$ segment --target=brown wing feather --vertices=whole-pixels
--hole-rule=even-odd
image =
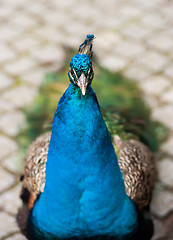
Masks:
[[[45,170],[47,158],[49,144],[50,142],[50,138],[51,134],[44,134],[39,137],[32,143],[27,152],[27,154],[24,160],[25,160],[24,174],[23,187],[24,188],[28,189],[29,192],[33,192],[37,194],[38,196],[44,190],[45,178]]]
[[[117,136],[115,136],[114,141],[117,146],[118,146],[119,150],[118,156],[118,161],[120,169],[123,175],[124,182],[127,195],[135,202],[140,209],[142,209],[149,204],[154,186],[156,176],[155,157],[153,153],[149,149],[149,148],[142,143],[138,141],[134,140],[123,141]]]
[[[42,135],[35,140],[30,146],[24,159],[25,161],[25,165],[23,173],[21,179],[23,182],[21,193],[21,198],[23,202],[23,206],[19,209],[17,216],[17,221],[20,228],[23,233],[27,236],[26,227],[28,219],[30,212],[33,207],[35,201],[40,194],[44,190],[45,180],[45,172],[47,157],[51,133]]]

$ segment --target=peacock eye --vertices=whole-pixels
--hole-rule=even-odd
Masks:
[[[75,74],[73,69],[72,68],[70,72],[73,77],[74,75]]]
[[[93,73],[93,69],[91,67],[88,71],[88,75],[91,75]]]

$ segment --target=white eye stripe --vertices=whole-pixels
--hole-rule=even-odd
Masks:
[[[78,77],[74,69],[73,70],[73,71],[76,77],[77,80],[78,78]]]
[[[78,77],[74,69],[72,67],[69,72],[69,74],[72,80],[75,81],[74,75],[76,76],[76,80],[78,80]],[[72,70],[74,74],[73,73],[73,76],[71,72]]]
[[[72,80],[74,80],[74,78],[69,70],[69,74]]]
[[[93,73],[93,69],[91,68],[89,68],[88,72],[88,76],[91,72],[91,75]]]
[[[77,80],[78,78],[78,77],[75,70],[73,69],[75,68],[71,68],[70,71],[70,75],[73,79],[74,78],[71,73],[71,71],[73,71],[73,75],[77,76],[76,77]]]

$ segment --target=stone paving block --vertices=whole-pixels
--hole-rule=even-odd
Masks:
[[[173,159],[167,158],[166,158],[162,160],[158,163],[158,172],[159,180],[163,182],[163,183],[169,187],[172,187],[173,189]]]
[[[12,153],[18,149],[18,147],[17,143],[13,140],[5,136],[1,135],[0,136],[0,143],[1,149],[0,160],[1,160],[5,157],[11,153]]]
[[[25,118],[23,114],[19,111],[11,111],[13,112],[5,113],[1,116],[0,117],[0,130],[7,135],[11,136],[15,136],[22,130],[24,126],[24,122]]]
[[[10,111],[14,109],[13,103],[12,105],[10,102],[9,102],[1,99],[0,102],[0,114],[2,114],[2,113]]]
[[[6,238],[6,240],[27,240],[27,238],[21,234],[16,234],[10,237]]]
[[[63,35],[60,30],[55,28],[58,27],[53,25],[55,24],[50,23],[49,25],[46,21],[46,24],[35,31],[35,38],[37,38],[41,43],[44,39],[44,41],[49,41],[52,46],[52,42],[54,44],[63,44],[65,39],[64,33]]]
[[[34,26],[34,28],[37,21],[37,19],[29,17],[30,16],[26,16],[28,15],[22,11],[22,12],[19,13],[16,17],[12,19],[12,24],[14,24],[24,28],[25,29],[30,28]]]
[[[46,7],[43,3],[42,5],[42,2],[34,1],[33,3],[26,7],[28,8],[26,10],[31,13],[33,14],[37,14],[35,15],[40,16],[40,13],[44,11]]]
[[[143,98],[146,104],[152,109],[158,106],[159,104],[157,98],[157,97],[150,95],[144,94],[143,92]]]
[[[161,99],[165,104],[165,102],[169,104],[172,104],[173,107],[173,89],[170,88],[170,89],[162,93],[161,98]]]
[[[25,75],[21,76],[21,80],[28,83],[38,87],[44,80],[46,72],[46,70],[44,69],[35,69],[37,70],[30,72],[32,73],[24,74]]]
[[[13,215],[16,216],[17,212],[19,208],[20,206],[21,208],[22,202],[20,199],[20,196],[21,186],[19,183],[18,185],[8,191],[4,193],[0,196],[0,208],[4,211]]]
[[[169,78],[170,76],[170,78],[173,82],[173,63],[169,65],[165,68],[165,73]]]
[[[173,18],[172,11],[173,13],[173,8],[172,4],[171,4],[164,6],[164,8],[162,9],[162,13],[163,13],[165,18],[167,21],[168,23],[168,21],[172,22]]]
[[[8,74],[15,75],[19,75],[23,73],[24,72],[28,71],[33,68],[36,67],[36,63],[32,60],[26,57],[25,58],[17,60],[11,63],[6,64],[4,67],[4,68]]]
[[[143,67],[138,65],[138,64],[135,64],[131,65],[122,73],[127,77],[138,82],[142,82],[143,79],[148,79],[150,78],[150,74],[147,70],[142,68]]]
[[[114,72],[123,70],[126,66],[127,64],[127,60],[124,59],[119,57],[116,58],[114,55],[110,56],[109,54],[109,57],[105,57],[100,63],[102,66]]]
[[[142,10],[146,12],[147,9],[151,9],[150,10],[156,7],[158,3],[159,4],[162,0],[158,0],[148,1],[135,0],[134,2],[137,4],[137,2]]]
[[[167,141],[163,144],[162,143],[161,149],[163,152],[167,152],[169,154],[173,156],[173,136],[172,138],[173,132],[172,133],[171,131],[170,136]]]
[[[62,12],[56,13],[58,12],[53,10],[55,9],[48,9],[44,11],[45,13],[45,15],[43,21],[44,21],[46,25],[47,24],[58,27],[62,26],[64,23],[65,21],[68,25],[68,22],[72,21],[72,17],[71,15],[67,16]],[[76,18],[78,17],[76,14]],[[75,12],[75,7],[74,10]],[[56,35],[56,30],[55,33]]]
[[[0,169],[0,192],[11,186],[14,182],[15,180],[14,176],[10,174],[6,171],[1,168]]]
[[[160,34],[165,35],[169,38],[172,38],[173,36],[173,29],[169,27],[169,30],[168,28],[169,24],[168,23],[167,27],[163,27],[163,29],[162,29]],[[160,31],[159,30],[159,32],[160,32]],[[171,50],[171,52],[172,52],[172,51]]]
[[[121,7],[119,7],[118,12],[123,15],[130,16],[128,17],[134,18],[141,17],[142,15],[142,11],[138,8],[136,6],[132,6],[125,4]]]
[[[21,107],[32,102],[37,92],[35,88],[28,87],[24,86],[20,86],[15,88],[14,88],[7,91],[2,94],[2,100],[4,100],[10,102],[13,106],[14,107]]]
[[[168,58],[167,58],[163,55],[159,53],[152,51],[146,51],[137,58],[136,61],[138,64],[142,64],[140,65],[144,67],[142,68],[147,68],[147,69],[155,72],[156,71],[162,71],[164,66],[167,62],[169,62]]]
[[[104,19],[102,19],[100,20],[98,16],[96,20],[97,22],[98,20],[98,25],[104,26],[105,28],[109,28],[113,30],[121,30],[126,23],[127,21],[126,19],[122,19],[121,16],[119,18],[116,14],[116,18],[114,18],[109,21],[104,21]]]
[[[12,81],[14,80],[6,75],[7,74],[0,73],[0,90],[1,90],[8,87],[12,85],[14,81]]]
[[[132,17],[128,16],[129,15],[122,14],[118,11],[116,11],[116,15],[115,15],[115,11],[110,5],[110,7],[107,11],[111,14],[107,15],[105,10],[103,13],[98,12],[97,16],[97,20],[96,17],[95,19],[93,14],[93,18],[93,25],[96,25],[96,31],[103,28],[110,31],[108,32],[111,32],[111,30],[115,33],[117,33],[126,27],[129,22],[130,22]],[[98,31],[98,33],[102,32],[102,30],[100,31]],[[105,18],[107,19],[105,22]],[[114,14],[114,17],[111,16],[113,16]],[[102,14],[102,18],[101,16]],[[98,26],[98,30],[97,28]]]
[[[149,14],[143,17],[142,19],[142,23],[146,24],[148,27],[152,27],[151,26],[155,29],[160,28],[163,26],[164,26],[164,24],[165,22],[163,18],[153,13],[154,14]]]
[[[161,122],[171,129],[173,130],[173,113],[172,115],[173,110],[173,106],[171,105],[164,105],[153,109],[152,113],[151,114],[152,118],[156,120]]]
[[[11,233],[15,232],[19,230],[18,228],[14,217],[10,216],[7,214],[3,212],[0,212],[0,237],[4,237],[10,233]]]
[[[64,56],[64,51],[62,49],[52,45],[53,46],[49,46],[43,47],[34,51],[33,54],[33,55],[40,63],[44,64],[48,63],[52,63],[61,64],[62,67]]]
[[[1,5],[0,12],[0,18],[3,19],[4,19],[10,16],[12,12],[12,10],[8,8]]]
[[[119,54],[127,58],[133,58],[137,55],[141,54],[144,50],[145,51],[144,47],[141,45],[140,44],[136,45],[134,43],[127,41],[121,41],[113,50],[114,53],[119,55]]]
[[[40,44],[40,41],[39,40],[35,40],[37,39],[30,36],[25,36],[27,37],[24,37],[15,41],[14,44],[14,45],[19,52],[22,51],[20,52],[25,52],[25,51],[27,52],[34,48],[36,46]]]
[[[18,152],[14,152],[14,153],[7,157],[2,160],[1,165],[11,171],[15,173],[21,172],[22,170],[22,165],[24,164],[21,154]]]
[[[136,25],[132,24],[129,26],[128,24],[128,26],[121,29],[120,28],[120,32],[128,39],[129,37],[130,39],[142,40],[147,39],[150,34],[151,36],[152,30],[148,27],[146,27],[142,25]]]
[[[167,214],[173,210],[173,194],[171,192],[167,191],[163,191],[156,189],[155,189],[152,200],[151,205],[151,210],[153,214],[159,217],[163,217],[167,215]]]
[[[159,35],[154,36],[149,38],[147,42],[150,47],[156,48],[161,51],[165,52],[169,52],[173,47],[173,43],[171,37],[167,37],[169,36],[159,34]]]
[[[64,35],[64,40],[61,42],[63,42],[62,45],[66,47],[66,46],[71,48],[74,49],[74,46],[79,45],[79,33],[77,33],[72,36],[71,37],[71,33],[66,33],[65,37]],[[95,32],[93,31],[91,30],[91,32]],[[86,31],[88,32],[87,29]],[[82,35],[81,38],[83,37]]]
[[[16,10],[18,8],[26,5],[26,1],[24,0],[5,0],[4,3],[4,5],[14,10]]]
[[[66,41],[70,42],[70,40],[69,38],[76,36],[75,37],[79,36],[78,37],[79,40],[79,37],[82,37],[82,32],[84,31],[83,36],[87,36],[85,35],[89,33],[87,32],[94,32],[96,35],[95,30],[95,26],[94,28],[91,24],[91,28],[90,26],[85,26],[85,24],[80,24],[78,20],[77,22],[76,20],[74,21],[68,21],[70,22],[65,29],[65,33],[68,35],[64,37],[64,41],[66,42]],[[84,27],[85,28],[85,32],[84,29]]]
[[[171,83],[169,79],[168,79],[164,76],[150,76],[144,81],[140,81],[140,86],[146,94],[156,96],[160,96],[158,97],[162,96],[163,92],[167,93],[166,89],[170,87],[171,87]]]
[[[122,39],[120,35],[121,34],[111,32],[109,31],[104,31],[97,34],[97,44],[94,45],[95,49],[96,49],[95,53],[98,55],[99,55],[101,51],[103,54],[100,56],[104,56],[104,55],[106,51],[109,55],[112,51],[112,48],[109,46],[113,46],[113,50],[121,43]],[[104,42],[103,40],[104,38]],[[115,57],[115,54],[114,55]]]
[[[76,8],[74,8],[74,13],[77,19],[81,19],[83,21],[87,21],[88,17],[89,15],[90,17],[90,10],[91,12],[91,16],[93,15],[93,11],[95,11],[91,9],[88,4],[83,4],[85,5],[80,5],[81,11],[77,11],[79,10]],[[97,11],[94,12],[97,14]],[[85,25],[87,25],[86,23]]]
[[[166,234],[166,230],[162,223],[160,223],[162,222],[158,220],[154,218],[153,217],[154,225],[154,235],[152,239],[153,240],[157,240],[161,238],[164,238]]]
[[[1,64],[6,61],[9,60],[13,59],[15,56],[15,52],[12,50],[11,50],[9,46],[4,45],[0,45],[0,62]]]
[[[7,25],[1,26],[0,33],[0,41],[3,42],[11,42],[11,39],[13,39],[18,36],[21,35],[22,30],[21,29],[11,28],[13,27],[9,24],[10,25],[5,24]]]
[[[74,11],[74,15],[70,17],[70,14],[65,20],[63,15],[62,20],[63,18],[65,23],[66,22],[68,21],[68,26],[67,31],[68,33],[72,33],[70,27],[71,21],[72,23],[73,29],[75,26],[79,28],[78,34],[82,36],[82,34],[92,33],[96,34],[98,29],[98,28],[102,27],[105,29],[109,28],[107,27],[113,27],[110,25],[113,25],[117,27],[118,26],[125,20],[121,18],[118,22],[117,19],[117,15],[116,17],[112,23],[109,21],[109,17],[107,15],[107,21],[102,20],[104,19],[105,14],[100,12],[100,11],[97,7],[93,7],[92,9],[87,6],[84,5],[80,7],[84,10],[81,12],[82,11],[78,11],[78,6],[74,7],[73,5]],[[103,18],[99,18],[101,13],[103,17]],[[77,34],[77,29],[75,29],[75,30]],[[88,15],[89,17],[89,21],[88,20]],[[90,23],[88,25],[87,22],[88,22]],[[83,28],[83,31],[80,30],[82,30],[81,28]],[[110,15],[112,15],[111,12]],[[95,29],[95,31],[92,30]],[[80,21],[80,25],[79,23]]]

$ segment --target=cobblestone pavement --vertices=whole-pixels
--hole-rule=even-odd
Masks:
[[[105,1],[93,0],[68,0],[64,1],[58,0],[32,0],[28,1],[22,0],[0,0],[0,7],[0,131],[0,146],[1,150],[0,159],[0,240],[22,240],[26,239],[20,233],[15,221],[16,212],[21,203],[18,196],[20,189],[16,176],[20,170],[18,146],[14,138],[25,124],[25,118],[20,108],[32,102],[43,79],[45,72],[60,68],[64,60],[64,54],[63,46],[71,46],[76,48],[87,33],[94,33],[97,37],[94,48],[101,65],[113,71],[121,71],[127,76],[138,82],[147,103],[152,108],[152,117],[166,125],[169,130],[169,138],[161,147],[158,157],[158,179],[151,206],[155,224],[155,234],[152,240],[173,239],[171,231],[173,227],[173,86],[173,0],[109,0]]]

